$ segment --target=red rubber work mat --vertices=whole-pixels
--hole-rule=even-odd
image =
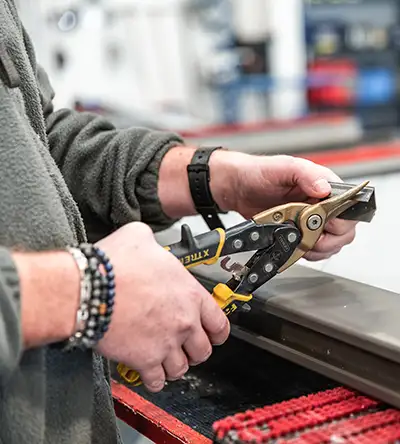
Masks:
[[[214,442],[221,444],[337,444],[343,443],[358,444],[388,444],[400,442],[400,411],[388,407],[375,400],[371,399],[346,388],[340,387],[325,391],[237,414],[215,422],[213,427],[215,435]]]

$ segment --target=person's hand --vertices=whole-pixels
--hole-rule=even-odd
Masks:
[[[231,163],[236,164],[233,184],[231,188],[234,197],[230,196],[227,200],[233,202],[234,209],[246,218],[250,218],[259,212],[288,202],[311,202],[316,199],[326,198],[330,193],[331,188],[328,182],[341,182],[340,178],[334,173],[330,169],[307,160],[284,155],[268,156],[263,157],[246,155],[232,153],[232,159]],[[303,257],[308,260],[315,261],[326,259],[339,252],[345,246],[351,243],[355,237],[356,222],[335,219],[328,222],[324,232],[313,249]],[[226,159],[230,153],[225,153]]]
[[[144,384],[150,391],[157,392],[163,388],[166,380],[175,380],[181,378],[187,371],[190,365],[196,365],[208,359],[212,352],[212,345],[223,344],[229,335],[229,324],[226,316],[208,292],[195,279],[174,256],[157,244],[150,228],[140,223],[133,223],[123,227],[97,244],[110,258],[115,271],[116,281],[116,302],[109,330],[98,345],[98,351],[109,359],[126,364],[131,368],[138,371]]]

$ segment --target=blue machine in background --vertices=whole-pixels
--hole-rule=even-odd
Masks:
[[[305,26],[304,36],[307,50],[308,74],[305,78],[273,78],[270,74],[269,48],[272,43],[273,36],[259,41],[243,42],[236,35],[232,23],[231,1],[227,0],[193,0],[202,14],[203,28],[216,36],[215,43],[216,50],[230,55],[229,60],[223,72],[217,73],[211,81],[214,89],[219,98],[221,119],[224,123],[233,124],[240,121],[241,99],[246,92],[257,93],[264,96],[267,104],[269,94],[276,88],[296,88],[300,86],[309,93],[308,106],[304,113],[340,111],[355,113],[360,119],[366,131],[390,131],[399,126],[400,120],[399,84],[400,46],[400,0],[304,0],[305,6],[304,20]],[[242,54],[251,54],[250,64]],[[344,65],[348,65],[347,73],[344,74]],[[315,94],[316,84],[319,94]]]
[[[331,74],[335,74],[335,62],[342,66],[344,62],[353,67],[347,83],[343,82],[342,89],[337,90],[340,97],[330,102],[333,92],[332,87],[324,103],[323,95],[317,96],[318,100],[310,101],[310,110],[324,111],[333,109],[354,112],[360,117],[366,131],[389,130],[398,127],[400,121],[398,87],[399,82],[400,42],[400,2],[396,0],[306,0],[305,17],[305,33],[310,74],[317,68],[331,64]],[[343,103],[339,104],[342,97]],[[343,90],[347,87],[347,93]]]

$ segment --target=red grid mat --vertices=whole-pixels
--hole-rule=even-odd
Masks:
[[[400,412],[383,405],[379,401],[371,399],[345,388],[337,388],[318,393],[246,412],[237,414],[214,423],[215,441],[222,444],[326,444],[336,443],[367,444],[388,444],[398,442],[400,438]]]

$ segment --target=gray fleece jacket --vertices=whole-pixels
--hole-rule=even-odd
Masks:
[[[95,241],[124,224],[136,220],[142,220],[157,230],[165,228],[173,222],[163,214],[156,192],[159,166],[163,156],[169,148],[183,142],[174,134],[156,132],[143,129],[116,130],[109,122],[95,115],[65,110],[54,111],[52,104],[53,92],[45,72],[37,65],[31,42],[20,22],[13,0],[0,0],[0,444],[43,443],[81,444],[118,442],[107,364],[94,353],[77,351],[66,355],[53,346],[24,352],[22,345],[18,277],[10,255],[12,249],[37,251],[63,248],[68,245],[86,240]]]

